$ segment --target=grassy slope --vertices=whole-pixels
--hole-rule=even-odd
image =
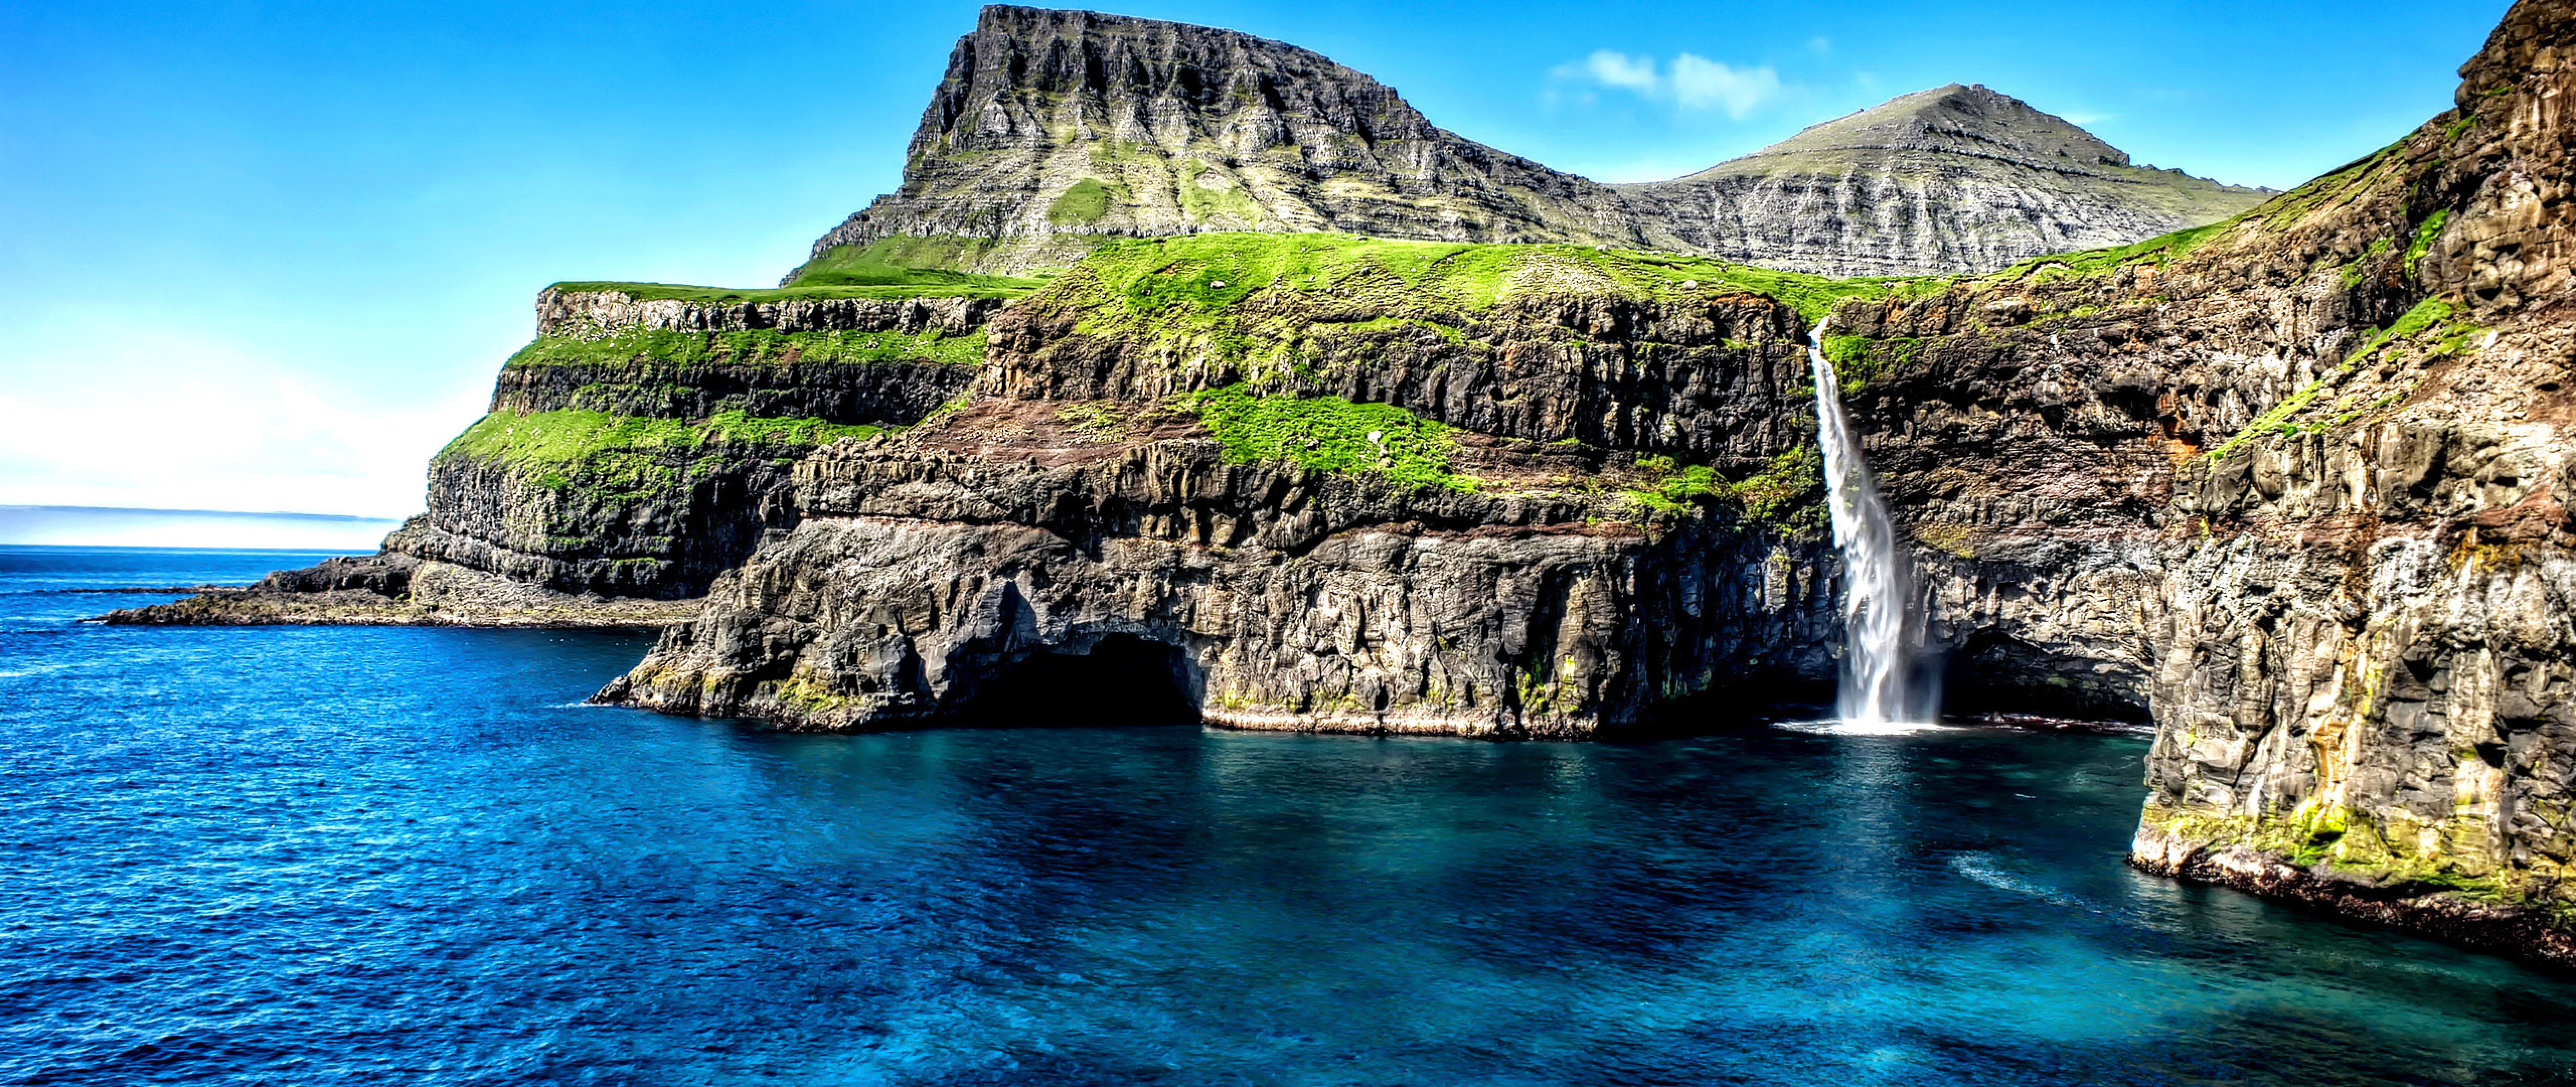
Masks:
[[[443,448],[432,463],[469,460],[502,466],[523,481],[559,495],[559,505],[538,508],[552,551],[580,550],[598,546],[589,533],[615,521],[597,516],[599,510],[646,505],[668,510],[685,506],[690,487],[757,457],[785,461],[844,437],[865,437],[879,432],[879,427],[833,424],[817,419],[761,418],[730,411],[697,421],[616,415],[593,411],[564,410],[523,415],[497,411],[477,421]],[[667,550],[672,540],[637,540],[627,543],[652,545],[647,550]]]
[[[1283,461],[1321,472],[1378,472],[1401,484],[1444,486],[1461,490],[1477,490],[1478,480],[1451,472],[1449,459],[1455,447],[1451,428],[1396,406],[1379,403],[1356,403],[1337,397],[1264,396],[1235,385],[1183,396],[1178,403],[1197,412],[1210,433],[1225,447],[1227,459],[1239,462]]]
[[[913,335],[899,332],[783,332],[767,329],[699,333],[652,329],[627,329],[596,338],[542,336],[511,356],[505,368],[563,365],[614,365],[641,358],[686,365],[709,364],[823,363],[852,364],[900,361],[924,361],[971,366],[982,359],[986,339],[981,329],[963,336],[946,337],[933,328]]]
[[[639,300],[668,299],[715,305],[791,300],[852,298],[881,299],[956,297],[1018,298],[1043,285],[1041,278],[964,273],[953,268],[990,243],[972,239],[888,238],[864,247],[839,245],[799,267],[785,286],[774,288],[727,288],[655,283],[597,281],[567,281],[552,285],[559,291],[614,291]]]
[[[1386,308],[1457,314],[1488,310],[1510,297],[1540,294],[1609,294],[1659,301],[1734,293],[1762,293],[1790,305],[1810,320],[1819,319],[1841,298],[1882,296],[1920,281],[1891,279],[1837,280],[1694,257],[1559,245],[1499,245],[1370,239],[1341,234],[1276,234],[1229,232],[1110,242],[1081,263],[1122,299],[1132,315],[1187,321],[1193,315],[1215,315],[1264,288],[1335,293]]]

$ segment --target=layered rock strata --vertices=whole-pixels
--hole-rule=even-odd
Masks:
[[[2219,219],[2269,194],[2130,165],[2127,156],[2063,120],[1981,87],[1939,87],[1811,128],[1780,144],[1684,178],[1644,185],[1602,185],[1468,140],[1435,126],[1387,86],[1310,51],[1226,30],[1085,12],[990,6],[960,42],[908,148],[903,182],[815,242],[816,268],[838,250],[904,237],[977,239],[967,263],[989,270],[1071,265],[1102,236],[1158,236],[1212,231],[1349,232],[1377,237],[1478,242],[1552,242],[1671,250],[1800,271],[1843,276],[1989,271],[2035,255],[2127,242]]]
[[[654,289],[554,294],[538,341],[510,364],[489,417],[441,456],[431,511],[374,560],[286,575],[269,593],[183,602],[162,621],[258,614],[277,598],[431,604],[455,570],[556,594],[708,592],[606,700],[817,729],[879,728],[967,718],[1033,681],[1112,672],[1218,722],[1248,727],[1579,737],[1643,729],[1696,694],[1793,695],[1831,682],[1836,570],[1822,542],[1803,336],[1816,319],[1892,508],[1913,542],[1928,645],[1947,665],[1952,703],[2152,719],[2158,727],[2134,863],[2431,931],[2538,960],[2570,963],[2576,702],[2571,444],[2567,74],[2576,4],[2523,0],[2463,73],[2458,107],[2385,150],[2225,221],[2122,247],[2029,261],[1987,276],[1894,283],[1831,281],[1665,254],[1247,233],[1110,241],[1016,304]],[[1066,100],[1086,110],[1143,86],[1198,111],[1138,128],[1181,133],[1247,99],[1206,90],[1220,62],[1284,71],[1321,62],[1168,27],[1000,9],[933,115],[964,140],[1034,138]],[[2037,132],[2014,155],[2083,150],[2071,135]],[[1013,52],[1040,15],[1059,45]],[[927,189],[882,206],[906,214],[942,206]],[[916,148],[922,177],[947,169],[940,144]],[[1071,79],[1062,96],[987,91]]]
[[[2118,245],[2224,219],[2272,194],[2132,164],[2125,153],[2069,122],[1980,85],[1952,85],[1898,97],[1882,105],[1808,128],[1789,139],[1680,179],[1617,187],[1632,215],[1659,246],[1840,277],[1995,271],[2034,256]]]
[[[879,728],[961,717],[1048,659],[1089,656],[1111,641],[1157,653],[1165,683],[1206,719],[1240,727],[1572,737],[1644,725],[1656,704],[1735,682],[1794,687],[1828,675],[1829,581],[1814,554],[1817,497],[1800,312],[1723,279],[1728,268],[1567,249],[1444,246],[1328,237],[1212,236],[1114,245],[996,319],[973,403],[914,429],[818,453],[796,469],[802,522],[718,583],[701,618],[669,630],[651,656],[602,697],[660,709],[764,718],[791,728]]]

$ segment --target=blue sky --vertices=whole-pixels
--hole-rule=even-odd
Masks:
[[[0,209],[0,504],[108,505],[402,515],[418,509],[425,458],[481,412],[496,366],[531,334],[534,291],[561,278],[767,285],[800,260],[812,238],[896,183],[904,144],[974,3],[572,4],[519,0],[503,4],[0,4]],[[2233,182],[2285,187],[2389,142],[2448,105],[2457,69],[2502,15],[2504,0],[2082,5],[2051,3],[1589,4],[1563,7],[1303,0],[1297,3],[1121,3],[1110,10],[1231,27],[1313,48],[1396,87],[1437,123],[1494,146],[1608,181],[1648,180],[1692,171],[1893,95],[1949,82],[1981,82],[2086,125],[2140,161]]]

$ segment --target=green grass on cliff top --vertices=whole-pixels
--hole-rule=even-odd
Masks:
[[[1212,436],[1224,447],[1226,459],[1237,462],[1289,462],[1312,471],[1339,473],[1379,473],[1398,483],[1473,491],[1480,481],[1448,470],[1455,444],[1450,427],[1390,404],[1354,402],[1340,398],[1257,394],[1240,384],[1180,396],[1176,403],[1197,412]]]
[[[564,468],[615,453],[683,454],[736,447],[765,454],[799,452],[845,437],[866,437],[880,431],[874,426],[835,424],[819,419],[755,417],[728,411],[698,421],[618,415],[588,410],[562,410],[522,415],[505,411],[488,414],[455,438],[437,455],[438,459],[467,458],[531,469]]]
[[[938,290],[971,296],[1016,298],[1044,284],[1041,278],[962,272],[1000,242],[991,239],[899,236],[879,239],[864,246],[834,246],[791,272],[784,290],[827,287]]]
[[[796,269],[785,286],[774,288],[728,288],[640,282],[568,281],[552,285],[558,291],[614,291],[639,300],[669,299],[715,305],[806,299],[868,298],[877,299],[968,297],[1015,299],[1045,284],[1041,278],[981,274],[954,270],[992,242],[972,239],[900,237],[883,239],[866,246],[836,246]]]
[[[782,332],[771,329],[701,332],[630,328],[594,338],[542,335],[508,359],[504,369],[546,366],[612,366],[643,358],[685,366],[708,364],[779,364],[791,360],[809,364],[858,364],[909,361],[971,366],[982,361],[987,337],[981,329],[959,336],[943,336],[934,328],[919,333],[838,331]]]
[[[1371,239],[1344,234],[1278,234],[1229,232],[1109,242],[1080,263],[1138,314],[1215,314],[1266,288],[1341,295],[1361,304],[1443,312],[1476,312],[1520,296],[1607,296],[1656,301],[1737,293],[1764,294],[1791,306],[1812,324],[1844,298],[1885,296],[1919,280],[1872,278],[1839,280],[1681,255],[1613,250],[1558,244],[1478,244]]]

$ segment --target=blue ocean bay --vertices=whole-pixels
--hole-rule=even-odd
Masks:
[[[244,581],[312,558],[281,553],[7,548],[0,563],[0,1083],[599,1084],[2561,1083],[2576,1079],[2576,986],[2497,959],[2135,873],[2120,863],[2141,797],[2142,737],[1961,729],[1876,737],[1750,727],[1650,743],[1500,743],[1236,733],[1188,726],[963,728],[860,736],[799,736],[580,703],[644,652],[649,635],[350,628],[117,629],[76,621],[120,605],[171,598],[62,590]]]

